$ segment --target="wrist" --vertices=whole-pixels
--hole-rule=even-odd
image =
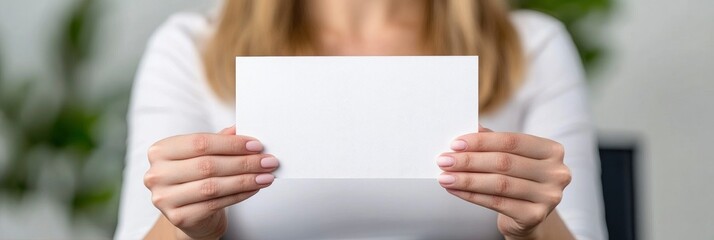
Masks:
[[[545,239],[543,236],[541,229],[540,231],[540,226],[536,226],[535,228],[518,235],[505,235],[504,233],[504,238],[507,240],[534,240]]]
[[[219,234],[212,234],[207,236],[201,237],[192,237],[188,235],[180,229],[176,228],[175,237],[176,240],[219,240],[222,235],[223,234],[217,235]]]
[[[181,229],[177,227],[175,229],[175,239],[180,240],[217,240],[221,238],[224,234],[227,229],[227,223],[225,213],[222,211],[212,216],[212,221],[205,225],[203,225],[202,230],[196,232],[192,232],[192,235],[190,235]]]
[[[185,233],[181,230],[179,228],[175,228],[175,239],[178,240],[192,240],[195,238],[192,238]]]
[[[532,233],[530,234],[529,234],[521,236],[510,236],[504,235],[505,239],[508,240],[535,240],[546,239],[540,236],[542,235],[538,234]]]
[[[553,211],[546,219],[545,221],[532,228],[532,229],[515,234],[508,234],[504,233],[505,239],[510,240],[528,240],[551,239],[573,240],[576,238],[574,236],[565,225],[565,224],[560,217],[557,211]]]

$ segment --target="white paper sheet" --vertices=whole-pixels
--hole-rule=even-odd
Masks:
[[[449,151],[449,142],[459,135],[476,131],[478,127],[478,56],[407,56],[403,57],[236,57],[236,122],[238,134],[256,137],[265,145],[265,152],[275,155],[280,161],[280,167],[275,173],[277,178],[435,178],[441,171],[434,162],[440,153]]]
[[[277,179],[270,187],[263,189],[256,195],[229,208],[228,216],[231,225],[226,236],[231,239],[320,239],[383,240],[502,239],[497,227],[497,213],[493,211],[463,200],[446,192],[435,179]]]

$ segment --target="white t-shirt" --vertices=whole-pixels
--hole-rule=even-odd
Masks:
[[[439,194],[432,194],[439,184],[404,181],[378,182],[381,180],[328,180],[282,181],[277,178],[274,184],[251,198],[227,209],[230,223],[226,239],[497,239],[501,238],[496,227],[496,213],[452,196],[440,189]],[[528,66],[525,82],[505,106],[494,113],[482,116],[480,121],[483,125],[496,131],[522,132],[555,140],[566,147],[565,163],[572,171],[572,179],[557,210],[563,220],[578,239],[606,239],[600,181],[600,172],[593,129],[587,107],[584,75],[574,47],[562,24],[542,14],[530,11],[516,11],[511,17],[523,42]],[[234,108],[218,100],[209,88],[203,73],[199,49],[211,30],[211,22],[203,15],[184,13],[173,16],[159,28],[150,40],[136,77],[129,113],[129,136],[126,163],[116,239],[142,239],[156,221],[160,213],[151,203],[151,193],[143,184],[143,176],[149,167],[146,155],[149,146],[160,139],[175,135],[199,132],[216,132],[234,123]],[[445,198],[454,199],[448,204],[443,204]]]

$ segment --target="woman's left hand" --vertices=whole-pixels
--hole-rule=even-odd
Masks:
[[[444,172],[438,179],[441,185],[450,193],[465,200],[498,212],[498,227],[501,233],[508,238],[532,238],[538,235],[538,228],[559,203],[563,195],[563,191],[571,179],[570,170],[563,164],[564,150],[562,145],[551,140],[524,134],[495,132],[481,127],[480,132],[463,135],[452,142],[451,147],[455,152],[441,154],[437,162]]]

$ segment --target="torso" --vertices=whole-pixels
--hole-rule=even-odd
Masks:
[[[433,180],[289,180],[277,179],[271,187],[263,190],[251,198],[227,209],[230,224],[226,239],[438,239],[485,239],[502,239],[496,227],[496,213],[449,195]],[[528,81],[499,111],[480,117],[480,123],[496,131],[524,132],[524,122],[534,97],[541,91],[537,81]],[[234,108],[218,100],[210,91],[203,78],[197,85],[200,89],[195,97],[200,100],[201,110],[212,131],[218,131],[235,123]],[[543,27],[552,25],[537,23],[531,25],[524,19],[533,17],[524,15],[521,20],[515,19],[516,27],[529,38],[524,44],[527,51],[537,51],[550,37],[548,31],[542,31]],[[198,15],[185,19],[192,38],[198,46],[209,28],[204,17],[199,25]],[[199,59],[190,59],[194,64],[198,64]],[[196,78],[202,75],[196,70]]]
[[[433,239],[437,236],[441,239],[472,239],[475,235],[482,239],[501,239],[496,226],[497,213],[454,197],[442,189],[435,180],[293,180],[277,179],[270,188],[263,190],[246,201],[227,209],[230,225],[226,238],[231,239]],[[524,105],[516,100],[511,102],[499,112],[481,118],[479,122],[495,130],[521,132]],[[218,130],[233,123],[235,110],[214,99],[210,112],[213,128]]]

